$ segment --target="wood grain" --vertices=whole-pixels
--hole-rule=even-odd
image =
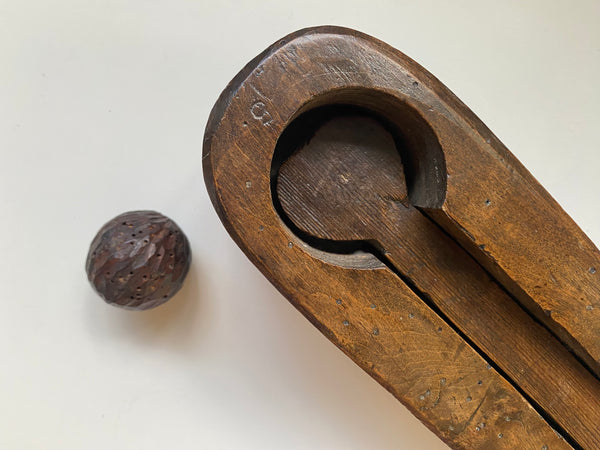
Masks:
[[[428,300],[466,337],[567,434],[585,448],[600,448],[599,406],[596,399],[600,398],[600,383],[549,332],[530,317],[487,274],[472,258],[430,220],[409,203],[402,162],[393,137],[375,119],[362,115],[346,115],[338,111],[317,130],[308,143],[288,158],[279,171],[277,191],[284,212],[300,230],[320,239],[343,241],[359,240],[370,241],[422,298]]]
[[[466,252],[422,214],[423,210],[450,233],[518,299],[533,311],[547,305],[512,272],[511,252],[522,252],[530,232],[527,217],[544,210],[555,223],[537,231],[547,238],[573,232],[564,242],[586,246],[583,234],[489,130],[438,80],[400,52],[375,39],[354,31],[333,26],[299,31],[280,40],[248,64],[226,88],[213,109],[206,129],[203,156],[205,182],[214,205],[230,235],[270,281],[328,338],[402,402],[433,431],[453,448],[542,448],[599,447],[594,419],[599,414],[595,396],[596,380],[553,339],[545,326],[571,346],[593,371],[597,371],[596,345],[590,338],[600,328],[594,312],[574,322],[564,310],[580,315],[581,298],[572,302],[570,296],[579,285],[571,284],[561,291],[562,313],[542,314],[543,327],[522,311]],[[356,211],[370,211],[380,222],[379,228],[362,224],[355,216],[339,229],[351,236],[321,236],[338,240],[339,248],[318,248],[291,226],[276,207],[277,197],[273,189],[279,166],[290,154],[276,151],[301,115],[324,106],[340,104],[355,106],[382,120],[403,153],[400,165],[406,176],[406,187],[394,179],[377,193],[386,199],[375,203],[376,212],[357,201]],[[524,338],[506,341],[496,330],[486,334],[476,321],[522,333]],[[462,317],[462,304],[473,290],[483,295],[475,313]],[[369,149],[385,147],[390,140],[373,127],[364,143]],[[565,382],[544,408],[529,402],[548,399],[562,369]],[[542,386],[543,375],[531,365],[558,363]],[[384,159],[376,161],[380,171],[400,172],[393,161]],[[567,257],[566,272],[592,263],[585,259],[573,262]],[[534,287],[537,273],[546,276],[547,267],[541,272],[529,267],[526,277]],[[516,361],[487,361],[488,352],[510,359],[517,352]],[[568,431],[570,445],[557,435],[554,426]],[[473,286],[445,284],[459,280],[475,281]],[[317,220],[304,233],[318,235]],[[344,208],[360,196],[344,196]],[[385,252],[386,267],[373,254]],[[564,407],[572,403],[574,409],[563,418]],[[366,152],[359,164],[368,163],[372,153]],[[510,234],[521,243],[511,248]],[[544,251],[528,250],[528,258]],[[307,141],[296,140],[295,147],[302,147]],[[540,354],[520,354],[533,348]],[[572,278],[561,276],[561,286]],[[461,326],[475,336],[465,336]],[[357,238],[363,247],[352,247]],[[555,256],[547,254],[544,264]],[[367,239],[364,231],[374,231]],[[535,337],[531,348],[529,334]],[[375,246],[375,253],[364,252]]]

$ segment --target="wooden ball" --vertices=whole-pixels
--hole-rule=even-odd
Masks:
[[[100,296],[109,304],[132,310],[144,310],[156,307],[166,302],[178,292],[182,285],[189,269],[191,260],[191,252],[188,239],[174,221],[155,211],[134,211],[119,215],[104,225],[91,243],[86,263],[86,270],[89,281]]]

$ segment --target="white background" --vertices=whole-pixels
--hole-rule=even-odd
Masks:
[[[382,388],[325,339],[253,267],[225,233],[207,197],[201,171],[201,146],[206,119],[221,90],[243,65],[275,40],[297,29],[322,24],[350,26],[378,37],[413,57],[453,90],[503,141],[596,242],[600,242],[598,124],[600,104],[600,2],[596,1],[309,1],[290,3],[282,1],[223,2],[181,1],[0,1],[0,381],[0,449],[441,449],[446,447]],[[194,262],[182,292],[165,306],[146,313],[127,312],[104,304],[90,289],[83,268],[88,246],[99,226],[120,212],[153,208],[176,220],[191,240]]]

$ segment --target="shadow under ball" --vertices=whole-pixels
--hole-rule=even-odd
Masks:
[[[90,246],[86,262],[86,270],[88,278],[96,292],[109,304],[131,310],[144,310],[156,307],[166,302],[177,293],[182,286],[189,269],[191,260],[191,252],[188,239],[175,222],[160,213],[152,211],[134,211],[124,213],[107,222],[99,231]]]

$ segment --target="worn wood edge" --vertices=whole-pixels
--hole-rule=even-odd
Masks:
[[[217,186],[213,177],[214,172],[213,157],[211,153],[212,143],[224,114],[241,85],[262,62],[289,42],[306,35],[315,34],[336,34],[358,36],[378,43],[384,46],[389,47],[386,43],[370,36],[349,28],[329,25],[304,28],[291,33],[273,43],[244,66],[227,85],[218,98],[211,111],[205,128],[202,152],[203,176],[210,199],[222,223],[234,241],[244,252],[249,259],[264,273],[264,266],[261,261],[254,257],[252,251],[246,247],[243,241],[235,229],[231,224],[226,211],[221,201]],[[364,266],[376,266],[381,265],[370,259]],[[396,50],[390,47],[391,50]]]
[[[307,29],[294,33],[279,41],[256,58],[243,69],[228,86],[213,109],[206,130],[203,155],[204,177],[212,201],[219,216],[232,237],[250,259],[264,274],[268,276],[269,270],[250,248],[246,248],[244,241],[237,232],[235,227],[228,216],[227,210],[221,202],[221,197],[214,178],[211,150],[213,138],[218,129],[219,123],[231,99],[241,84],[257,64],[275,51],[291,38],[314,32],[347,32],[347,34],[358,35],[365,37],[372,41],[376,40],[360,33],[335,27],[319,27]],[[327,329],[307,310],[303,308],[296,302],[291,303],[322,332],[331,339]],[[289,299],[293,298],[293,293],[269,277],[271,281],[281,293]],[[438,434],[439,431],[434,424],[425,424]],[[355,360],[364,369],[373,376],[369,370]],[[334,342],[338,347],[340,343]],[[468,447],[455,447],[459,449]]]

